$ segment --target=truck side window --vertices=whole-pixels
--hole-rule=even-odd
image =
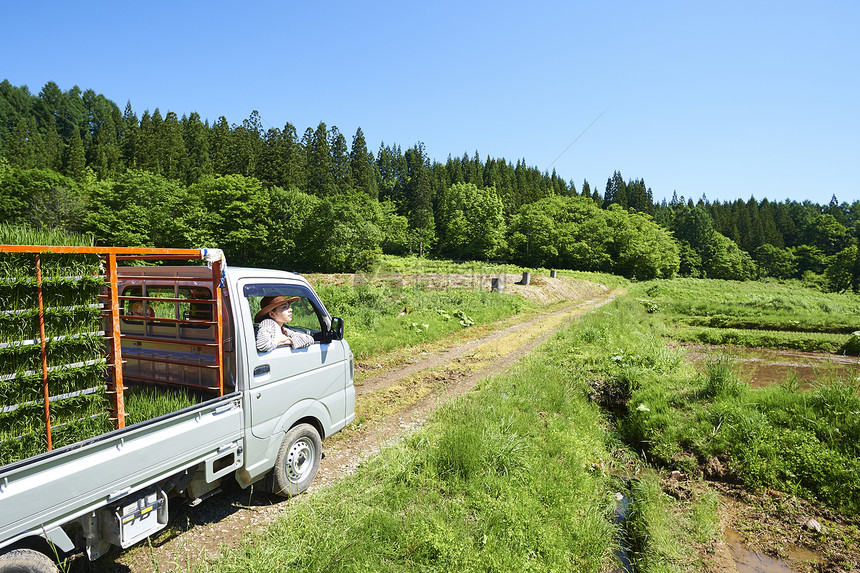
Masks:
[[[281,296],[289,298],[297,298],[289,304],[292,311],[292,320],[285,324],[287,328],[309,334],[318,342],[322,339],[322,333],[325,328],[325,323],[323,319],[324,314],[311,294],[304,289],[283,285],[248,285],[243,288],[249,306],[250,316],[255,318],[261,307],[261,302],[264,297]],[[258,325],[255,321],[254,330],[256,336]]]

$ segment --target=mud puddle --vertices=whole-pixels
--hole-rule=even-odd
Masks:
[[[817,563],[821,561],[820,555],[806,549],[798,547],[787,547],[788,559],[773,558],[750,549],[745,544],[743,538],[737,531],[730,529],[724,532],[725,540],[728,545],[738,573],[792,573],[804,570],[800,568],[796,568],[796,564],[803,562],[808,563]]]
[[[712,357],[723,356],[730,357],[740,370],[741,377],[755,387],[759,387],[786,382],[793,375],[797,377],[797,381],[802,388],[809,388],[815,383],[828,381],[834,375],[847,380],[860,375],[860,365],[857,357],[836,355],[832,354],[758,348],[698,345],[685,345],[688,357],[698,369],[702,369]]]

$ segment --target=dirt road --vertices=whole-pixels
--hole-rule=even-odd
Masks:
[[[325,457],[310,493],[353,471],[387,442],[422,423],[434,408],[445,401],[469,391],[481,380],[505,370],[548,338],[563,324],[615,298],[601,285],[560,279],[545,279],[543,283],[532,287],[532,296],[548,297],[553,310],[531,315],[517,316],[491,326],[466,329],[458,336],[417,349],[409,349],[387,356],[383,364],[375,361],[357,364],[357,422],[324,443]],[[125,552],[114,551],[92,564],[80,558],[71,563],[71,571],[110,571],[114,572],[189,571],[200,561],[214,558],[222,548],[236,546],[246,530],[263,526],[290,509],[290,501],[268,494],[241,489],[234,485],[224,485],[224,491],[196,507],[172,506],[169,526],[147,543]]]

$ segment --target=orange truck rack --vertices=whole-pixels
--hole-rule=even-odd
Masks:
[[[137,340],[149,340],[146,336],[125,335],[122,331],[122,320],[183,325],[214,325],[217,333],[223,333],[223,257],[219,249],[186,249],[131,247],[40,246],[28,245],[0,245],[0,255],[10,253],[33,256],[39,315],[39,333],[41,348],[41,375],[44,406],[45,430],[48,451],[52,450],[51,399],[48,382],[47,343],[45,324],[45,307],[43,297],[42,256],[46,254],[97,255],[100,260],[100,275],[104,280],[103,293],[99,295],[104,318],[105,362],[113,375],[107,377],[107,391],[111,398],[112,406],[111,416],[117,429],[125,428],[122,339]],[[206,260],[212,274],[207,278],[193,277],[195,281],[212,283],[211,298],[179,299],[119,295],[118,261],[173,261],[177,260]],[[208,320],[129,315],[123,313],[124,304],[140,302],[146,305],[154,301],[211,305],[214,309],[212,320]],[[206,388],[216,391],[219,397],[224,395],[224,353],[222,336],[217,334],[213,343],[208,344],[197,342],[193,345],[214,347],[216,364],[206,367],[215,370],[216,387]],[[138,356],[135,360],[165,363],[177,363],[165,358]],[[136,278],[145,279],[150,277],[123,274],[123,279]],[[191,277],[169,277],[178,283]]]

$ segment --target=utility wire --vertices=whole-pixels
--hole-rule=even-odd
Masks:
[[[550,168],[572,147],[608,110],[608,106],[584,129],[577,136],[545,169],[545,171],[549,171]]]

